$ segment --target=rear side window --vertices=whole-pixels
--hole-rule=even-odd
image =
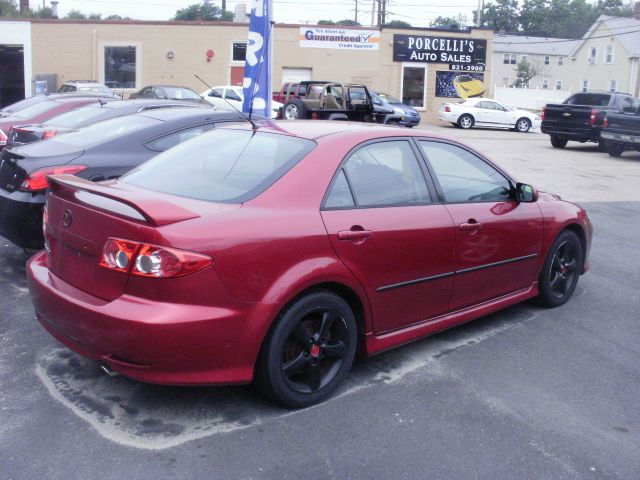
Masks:
[[[45,101],[20,110],[12,114],[13,117],[28,119],[36,117],[56,108],[60,106],[60,103],[53,101]]]
[[[84,107],[73,110],[54,117],[47,122],[49,124],[61,127],[67,127],[72,128],[84,124],[94,118],[101,116],[105,109],[99,107],[92,106],[88,107]]]
[[[208,201],[228,203],[241,203],[257,196],[273,184],[315,147],[315,143],[308,140],[273,133],[220,129],[216,129],[188,142],[179,145],[155,157],[121,178],[122,182],[165,193]]]
[[[325,208],[372,207],[425,204],[431,202],[425,179],[408,141],[386,141],[366,145],[360,148],[349,157],[332,186],[325,202]]]
[[[141,129],[161,123],[161,121],[153,118],[142,116],[125,116],[111,119],[96,123],[77,131],[61,135],[50,140],[53,142],[58,142],[79,147],[88,148],[116,137],[128,134]]]

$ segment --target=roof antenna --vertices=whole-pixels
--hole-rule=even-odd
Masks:
[[[106,105],[107,102],[102,100],[101,98],[98,98],[99,103],[102,108],[105,104]]]
[[[257,130],[258,126],[251,120],[250,116],[251,115],[247,116],[240,110],[225,98],[221,97],[230,107],[238,113],[246,120],[252,125],[253,130]],[[196,74],[193,75],[212,91],[214,89],[206,82]]]

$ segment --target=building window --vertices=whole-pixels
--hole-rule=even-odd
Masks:
[[[544,59],[544,63],[545,65],[549,65],[550,63],[550,56],[545,56]]]
[[[503,55],[503,63],[506,64],[514,64],[514,66],[517,62],[517,55],[513,53],[506,53],[504,54]]]
[[[597,62],[597,47],[590,47],[589,51],[588,62],[590,64],[596,64]]]
[[[612,92],[616,92],[617,90],[617,80],[609,80],[609,91]]]
[[[521,62],[527,62],[528,60],[528,56],[526,55],[521,55]]]
[[[402,75],[402,101],[404,104],[419,108],[425,108],[426,77],[426,67],[404,66],[403,64]]]
[[[502,82],[502,86],[504,87],[508,87],[509,85],[509,78],[507,77],[503,77]]]
[[[232,49],[232,61],[237,62],[243,62],[246,60],[246,56],[247,42],[234,42]]]
[[[614,62],[614,46],[612,45],[607,45],[605,51],[605,64],[613,64]]]
[[[126,88],[136,88],[136,71],[137,67],[136,50],[136,46],[104,46],[104,84],[113,89]]]
[[[549,81],[546,79],[544,79],[542,83],[542,88],[544,89],[548,89],[549,87]]]
[[[562,80],[557,80],[556,83],[556,89],[558,90],[562,90]]]
[[[563,61],[564,57],[560,56],[558,58],[557,64],[559,65],[563,65]]]
[[[581,91],[583,92],[587,92],[589,89],[589,80],[582,80],[581,87]]]

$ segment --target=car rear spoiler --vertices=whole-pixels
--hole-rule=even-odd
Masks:
[[[78,200],[109,212],[134,218],[156,226],[162,226],[199,217],[199,215],[163,198],[161,194],[150,191],[142,192],[128,189],[128,187],[124,187],[99,184],[73,175],[65,174],[48,176],[51,192],[63,197],[71,195],[73,192],[82,191],[112,200],[131,209],[140,214],[141,218],[124,213],[123,208],[115,208],[91,202],[87,202],[80,198]]]

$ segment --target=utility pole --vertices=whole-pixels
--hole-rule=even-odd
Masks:
[[[224,14],[226,11],[226,0],[222,0],[221,5],[222,13]]]
[[[382,0],[382,9],[381,20],[382,20],[381,24],[384,25],[386,22],[386,6],[387,0]]]
[[[478,8],[477,13],[478,11],[477,18],[477,25],[478,27],[482,27],[482,16],[484,5],[484,0],[478,0]]]
[[[358,0],[355,0],[355,22],[358,23]]]

